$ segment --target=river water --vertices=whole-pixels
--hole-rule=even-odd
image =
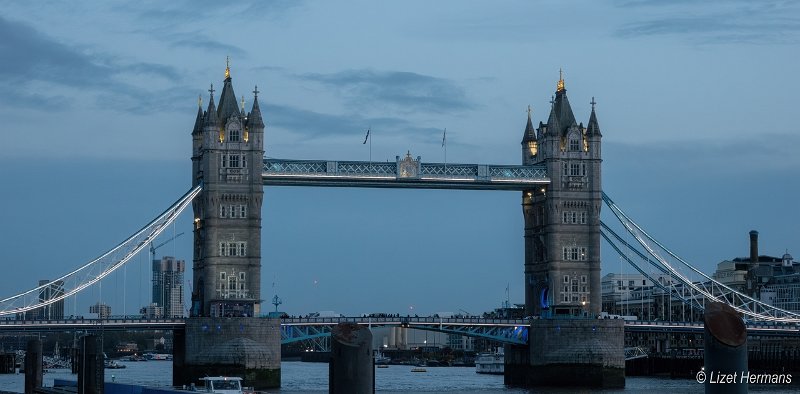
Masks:
[[[646,377],[627,377],[625,390],[536,389],[528,390],[504,387],[502,375],[487,375],[475,373],[474,368],[460,367],[427,367],[425,373],[413,373],[410,366],[392,365],[387,368],[376,369],[376,391],[389,394],[432,393],[476,393],[489,394],[566,393],[596,392],[611,393],[638,393],[643,392],[700,393],[704,391],[704,387],[693,380]],[[268,393],[326,393],[328,388],[328,364],[322,363],[282,362],[282,387],[278,390],[269,390]],[[105,370],[106,381],[154,386],[170,386],[172,371],[172,361],[148,361],[146,362],[119,362],[126,365],[125,369]],[[24,391],[24,374],[0,375],[0,391],[16,392],[20,393]],[[789,393],[800,392],[797,386],[763,385],[765,386],[751,386],[750,392]],[[44,376],[44,386],[52,386],[54,379],[77,380],[76,375],[72,375],[69,370],[50,370]]]

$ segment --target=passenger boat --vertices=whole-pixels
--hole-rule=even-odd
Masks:
[[[204,389],[197,390],[199,391],[204,391],[209,393],[226,394],[251,394],[255,392],[250,388],[243,388],[241,383],[243,378],[237,377],[218,376],[216,377],[206,377],[199,379],[205,383]]]
[[[421,367],[415,367],[411,369],[411,372],[427,372],[427,370],[425,368]]]
[[[487,352],[479,353],[475,359],[476,373],[491,374],[504,374],[504,352],[502,347],[498,347],[495,352]]]

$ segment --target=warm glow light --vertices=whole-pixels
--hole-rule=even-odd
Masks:
[[[220,129],[219,134],[219,141],[220,143],[224,142],[225,135],[224,133],[224,129]]]
[[[530,153],[531,156],[536,156],[538,152],[538,146],[537,141],[529,141],[528,144],[528,146]]]
[[[243,139],[245,143],[247,143],[249,139],[249,128],[245,127],[244,133],[243,135]]]

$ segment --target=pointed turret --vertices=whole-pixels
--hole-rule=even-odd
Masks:
[[[522,141],[522,161],[523,165],[529,165],[533,163],[538,152],[538,145],[535,128],[533,128],[531,116],[532,110],[530,106],[528,106],[528,113],[527,122]]]
[[[595,110],[595,105],[596,103],[593,96],[591,103],[592,108],[590,118],[588,123],[586,132],[587,136],[601,136],[599,125],[597,121]]]
[[[222,124],[226,123],[229,117],[234,116],[240,116],[240,112],[238,106],[236,96],[233,89],[230,73],[229,60],[226,66],[225,77],[223,88],[220,98],[220,103],[217,112],[217,116]]]
[[[548,132],[562,137],[566,135],[566,131],[573,125],[577,126],[575,118],[567,97],[563,75],[560,69],[560,78],[557,84],[557,89],[555,97],[552,103],[552,107],[547,128]]]
[[[258,90],[256,85],[253,92],[254,94],[253,105],[247,119],[247,128],[263,128],[264,125],[260,109],[258,102]]]
[[[531,116],[532,110],[529,105],[527,110],[528,114],[526,127],[524,133],[523,139],[523,143],[533,140],[536,141],[536,133],[534,128],[533,128]]]
[[[213,84],[211,84],[211,88],[209,89],[210,95],[209,105],[205,114],[204,125],[205,127],[212,126],[216,129],[219,125],[219,121],[217,115],[217,110],[214,102],[214,98],[213,93],[214,93]]]
[[[198,111],[196,119],[192,133],[192,135],[200,134],[202,133],[203,121],[202,98],[198,96]]]

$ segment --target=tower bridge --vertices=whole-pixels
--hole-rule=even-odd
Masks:
[[[361,187],[511,191],[520,192],[525,252],[521,266],[525,295],[525,315],[540,317],[514,325],[515,336],[524,327],[528,340],[509,339],[509,353],[524,363],[515,370],[530,382],[546,383],[547,376],[563,375],[565,367],[588,380],[581,384],[615,386],[624,385],[623,330],[697,329],[664,323],[640,325],[592,318],[600,313],[600,238],[605,239],[620,256],[667,293],[702,310],[707,302],[725,302],[751,321],[766,321],[799,324],[799,314],[770,306],[714,280],[659,243],[622,211],[601,189],[601,135],[594,99],[586,125],[577,121],[567,97],[564,79],[559,77],[547,120],[534,127],[530,108],[521,141],[520,165],[496,164],[428,163],[408,152],[393,162],[264,159],[265,128],[256,87],[250,111],[238,106],[228,66],[217,106],[212,84],[207,109],[199,106],[192,131],[192,173],[190,190],[162,214],[105,254],[52,281],[59,284],[59,292],[43,300],[44,285],[0,300],[0,316],[18,316],[75,295],[117,270],[154,240],[191,203],[193,216],[193,284],[189,319],[170,322],[100,322],[102,327],[136,327],[140,324],[163,324],[176,330],[176,350],[174,383],[183,385],[205,375],[236,374],[258,389],[280,385],[280,342],[288,336],[295,338],[300,327],[321,327],[334,323],[257,318],[261,313],[261,239],[263,192],[264,186]],[[497,324],[454,322],[446,327],[441,320],[438,329],[463,332],[467,335],[490,335]],[[599,219],[604,203],[635,241],[628,242]],[[434,322],[405,320],[395,324],[418,325],[425,329],[436,329]],[[27,329],[44,328],[45,322],[13,327]],[[18,323],[0,322],[0,331]],[[86,326],[88,322],[68,322],[64,325]],[[474,327],[490,327],[483,332]]]

